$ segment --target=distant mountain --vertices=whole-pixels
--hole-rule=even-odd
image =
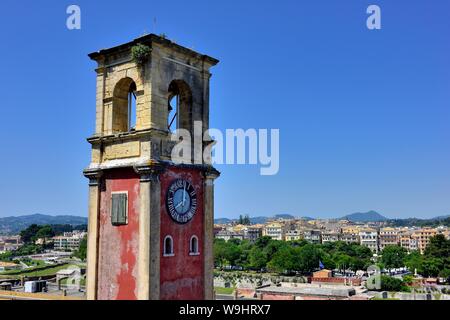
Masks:
[[[450,226],[450,215],[446,215],[448,216],[441,216],[429,219],[408,218],[406,219],[392,219],[388,221],[389,225],[396,227],[414,227],[412,226],[421,227],[436,227],[442,225],[446,226]]]
[[[272,219],[269,217],[265,217],[261,216],[259,217],[254,217],[250,218],[251,225],[252,224],[262,224],[266,223],[269,219]]]
[[[214,219],[214,223],[217,224],[228,224],[232,222],[233,220],[226,218],[216,218],[218,219]]]
[[[295,217],[291,215],[287,214],[278,214],[273,217],[276,219],[295,219]]]
[[[348,220],[354,222],[376,222],[387,221],[388,219],[377,212],[375,211],[368,211],[370,212],[360,213],[355,213],[347,215],[341,218],[341,219]]]
[[[78,216],[66,215],[55,216],[40,214],[33,214],[31,215],[18,216],[12,217],[8,217],[0,218],[0,235],[14,234],[18,234],[22,230],[33,224],[44,225],[48,224],[51,225],[59,225],[68,224],[74,226],[80,225],[87,224],[87,218]]]
[[[428,220],[439,220],[437,221],[441,220],[445,220],[449,218],[450,218],[450,215],[445,215],[441,216],[438,216]]]

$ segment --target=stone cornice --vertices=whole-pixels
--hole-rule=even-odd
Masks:
[[[100,184],[100,180],[103,174],[103,172],[102,170],[94,169],[85,169],[83,172],[84,176],[89,179],[89,186],[97,186]]]
[[[97,145],[106,142],[120,142],[130,140],[136,140],[136,138],[149,137],[155,136],[164,137],[168,135],[167,131],[151,128],[152,129],[147,129],[135,131],[119,133],[115,134],[107,135],[95,135],[88,138],[87,139],[88,142],[93,145]]]
[[[143,44],[152,47],[152,43],[156,43],[165,47],[167,47],[186,55],[205,62],[212,66],[216,65],[220,61],[216,59],[207,55],[204,55],[175,43],[167,39],[154,34],[150,34],[142,37],[137,38],[130,42],[123,44],[107,49],[103,49],[99,51],[92,53],[88,55],[91,59],[97,61],[101,65],[104,61],[105,57],[112,54],[127,52],[131,49],[132,46],[139,44]]]
[[[162,163],[158,161],[154,160],[150,160],[145,163],[141,163],[136,165],[133,167],[136,173],[140,175],[141,178],[140,181],[143,182],[157,181],[159,177],[160,174],[165,171],[166,166]]]

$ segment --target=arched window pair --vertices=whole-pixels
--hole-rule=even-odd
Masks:
[[[174,256],[174,245],[173,238],[169,235],[167,235],[164,239],[164,247],[163,256],[167,257]],[[199,249],[198,237],[194,235],[194,236],[191,237],[189,244],[189,255],[198,255],[200,254]]]

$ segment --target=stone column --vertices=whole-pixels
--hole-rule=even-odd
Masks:
[[[217,170],[212,169],[205,172],[204,177],[204,244],[203,248],[204,252],[204,300],[213,300],[214,298],[213,276],[214,264],[213,248],[214,232],[214,181],[220,174]]]
[[[100,193],[101,179],[102,171],[94,170],[91,171],[87,170],[83,173],[89,180],[89,201],[88,224],[87,253],[87,265],[86,278],[87,300],[96,300],[97,296],[98,264],[98,232],[99,224],[98,226],[100,207]]]
[[[136,166],[135,171],[141,176],[140,183],[140,200],[139,223],[139,241],[138,264],[138,300],[159,300],[160,294],[160,205],[161,189],[159,176],[163,168],[159,165],[154,165]]]

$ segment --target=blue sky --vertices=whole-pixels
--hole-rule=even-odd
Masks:
[[[299,216],[335,217],[358,211],[376,210],[389,217],[430,217],[450,213],[450,18],[450,4],[445,1],[324,0],[294,1],[128,1],[21,1],[3,0],[0,21],[2,76],[0,82],[2,112],[0,164],[2,168],[0,216],[19,215],[35,213],[87,215],[87,181],[81,173],[89,161],[90,145],[84,140],[94,132],[95,102],[95,65],[87,56],[89,52],[126,42],[147,32],[162,33],[181,44],[220,59],[221,63],[212,70],[211,95],[211,125],[216,128],[280,128],[280,173],[275,176],[260,176],[258,166],[218,166],[223,175],[216,182],[216,217],[234,217],[240,214],[265,215],[287,213]],[[66,8],[71,4],[80,5],[82,12],[82,30],[70,32],[66,27]],[[366,27],[366,8],[371,4],[380,5],[382,12],[382,31],[369,31]]]

